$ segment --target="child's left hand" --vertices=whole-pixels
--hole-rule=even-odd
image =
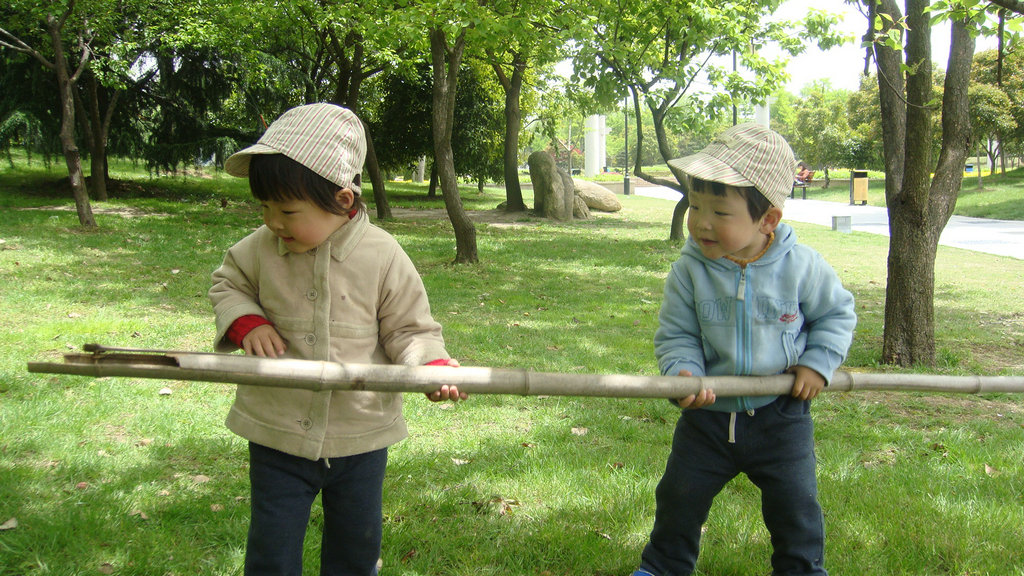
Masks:
[[[468,394],[459,392],[457,386],[442,385],[440,389],[434,392],[425,394],[430,401],[435,402],[450,400],[455,401],[464,400],[468,398]],[[455,367],[461,366],[458,361],[454,359],[448,359],[443,363],[437,361],[429,363],[429,365],[437,365]]]
[[[806,401],[814,398],[822,391],[825,386],[825,379],[816,371],[808,367],[799,365],[795,365],[787,370],[787,372],[795,375],[794,385],[791,391],[791,395],[795,398]]]

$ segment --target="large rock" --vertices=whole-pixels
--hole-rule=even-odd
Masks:
[[[541,216],[558,220],[568,221],[573,219],[573,206],[575,193],[572,179],[567,173],[558,169],[552,156],[544,151],[537,151],[530,155],[528,162],[531,181],[533,185],[535,211]]]
[[[582,220],[589,220],[591,217],[590,211],[587,205],[581,196],[574,194],[574,202],[573,215],[575,219]]]
[[[584,180],[574,180],[575,192],[578,196],[582,198],[588,208],[599,211],[606,212],[616,212],[622,209],[622,205],[614,193],[599,184]]]

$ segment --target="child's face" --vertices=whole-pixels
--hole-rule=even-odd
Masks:
[[[282,202],[272,201],[261,202],[264,223],[273,232],[284,241],[289,251],[295,253],[304,253],[318,246],[340,227],[349,221],[348,216],[331,213],[306,200],[291,200]],[[339,198],[342,204],[350,207],[352,202],[351,192],[342,189],[338,194],[349,193],[343,198]]]
[[[700,248],[703,255],[711,260],[729,256],[737,259],[746,260],[756,257],[766,245],[768,235],[776,226],[782,211],[774,207],[757,221],[752,220],[745,198],[732,186],[725,185],[726,195],[718,196],[709,191],[695,190],[691,192],[687,227],[690,235]]]

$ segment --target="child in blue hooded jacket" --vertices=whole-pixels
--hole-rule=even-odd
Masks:
[[[758,124],[743,124],[727,129],[700,153],[668,162],[678,179],[689,184],[688,241],[668,276],[654,344],[661,374],[691,376],[794,374],[791,395],[717,398],[711,389],[676,401],[684,410],[676,428],[666,470],[656,490],[657,510],[653,529],[635,576],[674,576],[694,573],[702,530],[714,498],[732,478],[743,472],[762,492],[762,516],[771,535],[773,575],[825,575],[823,514],[818,503],[810,401],[821,391],[845,358],[856,322],[853,298],[824,259],[811,248],[798,244],[793,229],[781,221],[784,202],[791,190],[795,158],[784,137]]]

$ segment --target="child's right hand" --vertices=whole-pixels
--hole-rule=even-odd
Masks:
[[[692,394],[684,398],[675,400],[681,408],[688,409],[698,409],[714,403],[716,399],[714,391],[710,389],[703,389],[697,394]],[[686,370],[679,370],[678,376],[691,377],[692,373]]]
[[[284,354],[286,347],[285,341],[271,324],[265,324],[252,329],[242,340],[242,347],[246,354],[272,358],[276,358]]]

